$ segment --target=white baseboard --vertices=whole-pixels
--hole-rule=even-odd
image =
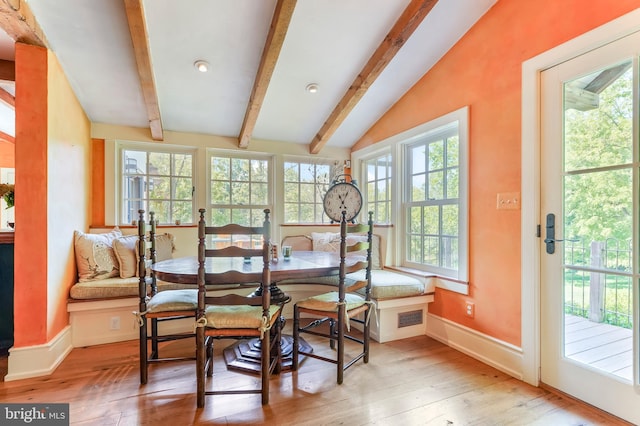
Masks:
[[[427,335],[455,349],[518,379],[523,381],[523,352],[521,348],[484,334],[469,328],[432,314],[427,314]]]
[[[8,373],[4,379],[5,382],[35,377],[50,375],[65,358],[70,353],[73,348],[71,341],[71,327],[67,326],[56,336],[48,343],[34,346],[9,349],[8,366]]]

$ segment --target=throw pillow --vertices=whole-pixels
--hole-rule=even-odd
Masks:
[[[93,234],[76,231],[74,233],[74,244],[76,260],[78,271],[79,281],[83,282],[114,277],[119,276],[118,261],[113,250],[112,244],[114,240],[122,235],[121,231],[116,227],[114,230],[108,233],[100,234]]]
[[[128,278],[138,276],[138,261],[136,253],[138,239],[138,235],[129,235],[116,238],[113,242],[113,248],[118,261],[120,278]]]
[[[312,237],[313,251],[338,252],[340,248],[340,234],[327,232],[328,233],[320,233],[312,232]]]

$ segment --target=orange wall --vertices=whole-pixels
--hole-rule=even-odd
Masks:
[[[469,155],[470,231],[469,239],[470,261],[470,296],[437,289],[435,301],[429,308],[430,312],[518,346],[521,342],[521,238],[520,211],[496,210],[496,193],[520,191],[521,156],[521,70],[522,62],[639,7],[640,0],[545,0],[531,1],[499,0],[435,67],[431,70],[367,132],[354,147],[355,151],[465,106],[470,106],[470,151]],[[464,304],[467,299],[475,302],[475,319],[464,316]]]
[[[11,143],[0,139],[0,168],[14,168],[15,164],[15,147],[14,143]]]
[[[15,220],[16,224],[14,254],[14,348],[43,344],[47,341],[47,234],[48,230],[47,215],[47,164],[47,49],[16,43],[15,61],[16,67],[16,115],[15,186],[16,190],[15,211]]]

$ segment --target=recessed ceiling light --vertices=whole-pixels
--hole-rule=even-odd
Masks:
[[[194,62],[194,67],[199,71],[204,73],[208,71],[209,69],[209,63],[203,60],[198,60]]]
[[[317,93],[319,89],[319,86],[315,83],[311,83],[307,85],[305,90],[310,93]]]

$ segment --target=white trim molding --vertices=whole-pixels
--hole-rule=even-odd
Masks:
[[[51,375],[71,351],[73,348],[71,341],[71,329],[68,325],[56,336],[49,342],[44,344],[27,347],[13,348],[9,349],[8,366],[8,373],[4,379],[5,382],[41,376]]]
[[[456,323],[433,314],[427,313],[427,336],[439,341],[457,350],[520,380],[523,380],[523,353],[521,348]]]

